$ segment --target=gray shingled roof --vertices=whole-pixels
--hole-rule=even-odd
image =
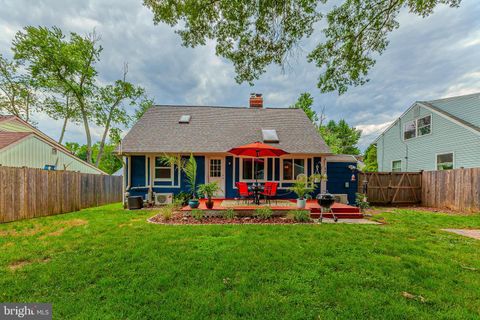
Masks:
[[[309,154],[330,153],[329,149],[303,111],[298,109],[272,108],[253,109],[249,108],[189,106],[154,106],[148,110],[132,128],[122,141],[121,148],[116,150],[125,153],[148,153],[165,152],[178,153],[225,152],[234,147],[257,141],[262,141],[262,134],[261,129],[276,129],[280,142],[271,144],[290,153],[302,153]],[[190,124],[179,124],[180,116],[191,115]]]

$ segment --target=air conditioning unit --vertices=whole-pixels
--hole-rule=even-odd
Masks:
[[[154,193],[154,197],[155,205],[160,205],[171,204],[173,200],[173,193]]]
[[[335,200],[335,202],[344,204],[348,204],[348,195],[346,194],[334,194]]]

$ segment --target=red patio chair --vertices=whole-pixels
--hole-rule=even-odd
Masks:
[[[269,203],[271,202],[271,199],[277,196],[277,191],[278,183],[276,182],[266,182],[264,186],[264,191],[259,194],[263,195],[265,197],[265,201]]]
[[[246,203],[253,194],[253,192],[249,191],[247,183],[243,182],[236,182],[235,184],[237,188],[237,192],[239,199],[243,199]]]

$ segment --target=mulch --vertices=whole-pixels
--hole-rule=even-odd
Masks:
[[[149,222],[158,224],[175,225],[190,225],[225,224],[300,224],[292,219],[285,217],[274,217],[267,219],[261,219],[253,217],[236,217],[233,219],[227,219],[220,217],[205,217],[201,220],[197,220],[191,216],[185,215],[182,213],[178,212],[173,214],[172,219],[166,220],[159,214],[152,217],[148,219]],[[313,221],[301,223],[304,224],[313,223]]]

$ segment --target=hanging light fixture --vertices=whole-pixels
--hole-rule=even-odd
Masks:
[[[351,177],[351,182],[357,181],[356,180],[356,178],[354,172]]]

